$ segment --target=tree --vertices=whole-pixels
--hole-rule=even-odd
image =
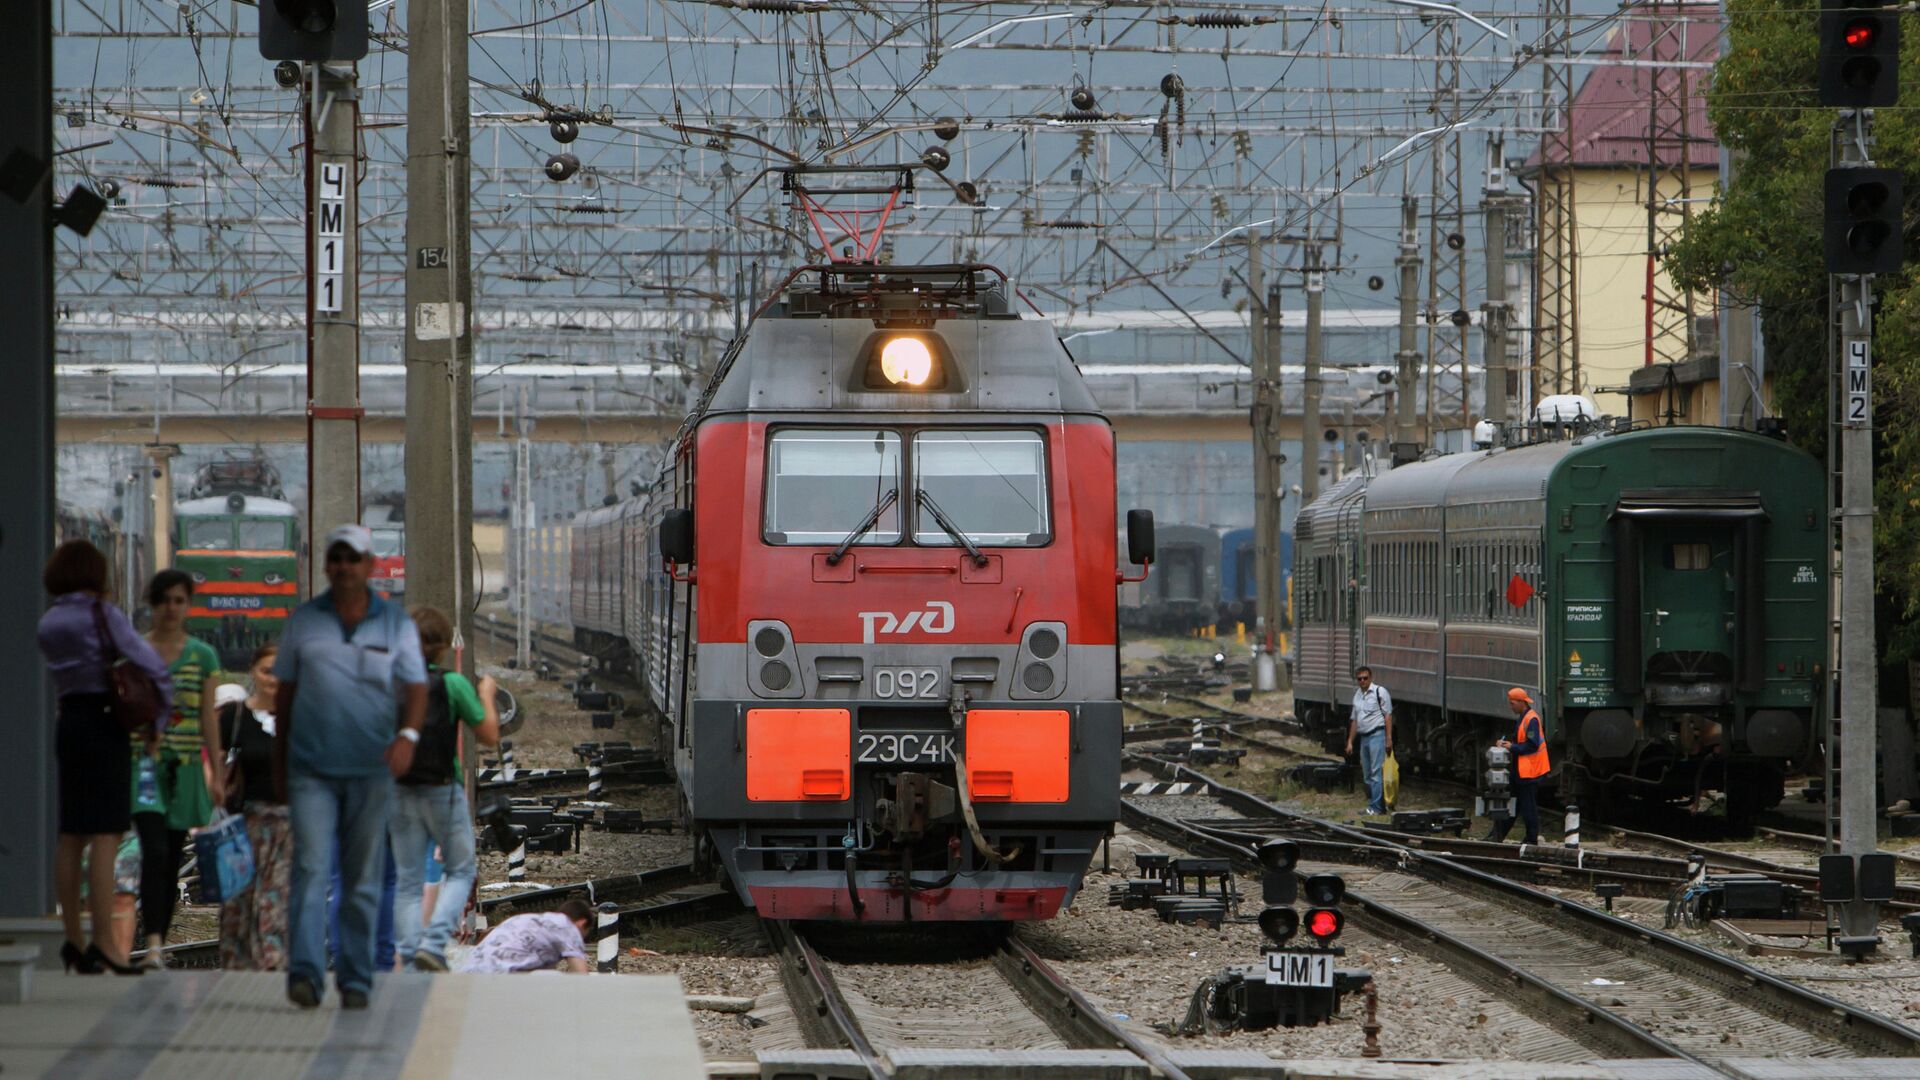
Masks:
[[[1822,182],[1837,112],[1815,104],[1816,8],[1795,0],[1729,0],[1726,47],[1705,97],[1714,132],[1739,162],[1734,182],[1722,186],[1712,207],[1694,218],[1688,233],[1668,255],[1669,271],[1698,290],[1720,290],[1761,311],[1772,404],[1786,421],[1792,442],[1824,458],[1828,431],[1828,281],[1822,263]],[[1898,624],[1882,627],[1883,658],[1896,661],[1920,656],[1920,480],[1920,351],[1920,292],[1913,287],[1911,233],[1907,234],[1909,270],[1876,278],[1874,397],[1876,440],[1876,570],[1882,610],[1898,613]],[[1920,158],[1920,127],[1904,109],[1883,109],[1876,114],[1873,156],[1877,163],[1909,173]],[[1920,34],[1903,40],[1902,72],[1915,70]]]

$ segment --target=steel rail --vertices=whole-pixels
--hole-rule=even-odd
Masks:
[[[1600,944],[1620,946],[1674,974],[1723,997],[1734,999],[1789,1025],[1878,1056],[1920,1056],[1920,1033],[1889,1019],[1807,989],[1725,955],[1576,902],[1516,883],[1449,858],[1285,809],[1252,794],[1221,783],[1188,766],[1161,762],[1158,767],[1182,778],[1203,783],[1214,796],[1240,812],[1297,822],[1301,826],[1380,847],[1398,869],[1511,908],[1531,909]]]
[[[1755,872],[1800,886],[1817,896],[1819,879],[1816,868],[1791,866],[1754,855],[1658,834],[1602,824],[1594,826],[1595,831],[1619,837],[1626,843],[1660,847],[1670,850],[1696,852],[1706,857],[1709,865]],[[1895,885],[1895,899],[1882,906],[1904,911],[1920,910],[1920,886],[1910,882],[1900,882]]]
[[[770,919],[761,921],[781,961],[780,974],[789,998],[790,1009],[808,1040],[818,1045],[837,1045],[852,1049],[872,1080],[892,1080],[892,1072],[883,1062],[855,1019],[854,1013],[825,962],[791,922]]]
[[[1598,858],[1583,866],[1555,860],[1525,859],[1513,845],[1485,844],[1487,848],[1505,847],[1505,853],[1471,854],[1451,850],[1452,843],[1480,844],[1474,841],[1445,841],[1435,838],[1382,833],[1387,841],[1440,852],[1466,865],[1481,867],[1506,878],[1521,880],[1530,884],[1621,883],[1631,895],[1667,899],[1684,878],[1678,874],[1655,874],[1606,864]],[[1281,835],[1274,827],[1285,828],[1285,822],[1191,821],[1186,824],[1228,840],[1253,844]],[[1335,861],[1367,862],[1380,846],[1375,844],[1287,836],[1299,843],[1303,853]]]
[[[1163,1052],[1144,1039],[1125,1029],[1046,963],[1021,936],[1015,926],[995,952],[995,966],[1027,1004],[1057,1032],[1086,1049],[1120,1048],[1130,1052],[1148,1065],[1162,1080],[1189,1080],[1189,1076]]]

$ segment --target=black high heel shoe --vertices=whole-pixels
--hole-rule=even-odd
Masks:
[[[96,970],[111,970],[115,975],[128,976],[138,976],[144,974],[144,969],[136,965],[120,965],[108,958],[97,944],[90,944],[83,959],[96,966]]]
[[[66,971],[84,975],[101,974],[101,969],[90,960],[87,954],[70,942],[63,942],[60,954]]]

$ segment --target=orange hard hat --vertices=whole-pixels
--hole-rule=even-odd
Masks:
[[[1510,702],[1521,702],[1532,703],[1532,699],[1525,689],[1518,687],[1508,689],[1507,696]]]

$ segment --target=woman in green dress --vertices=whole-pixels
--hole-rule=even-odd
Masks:
[[[185,623],[191,604],[194,580],[184,571],[169,568],[154,575],[147,592],[153,620],[146,638],[167,665],[174,687],[173,709],[164,734],[135,738],[132,819],[142,847],[141,916],[147,950],[144,964],[152,969],[165,966],[161,953],[179,895],[178,878],[188,831],[208,824],[213,808],[224,801],[223,755],[213,704],[220,659],[212,647],[186,633]]]

